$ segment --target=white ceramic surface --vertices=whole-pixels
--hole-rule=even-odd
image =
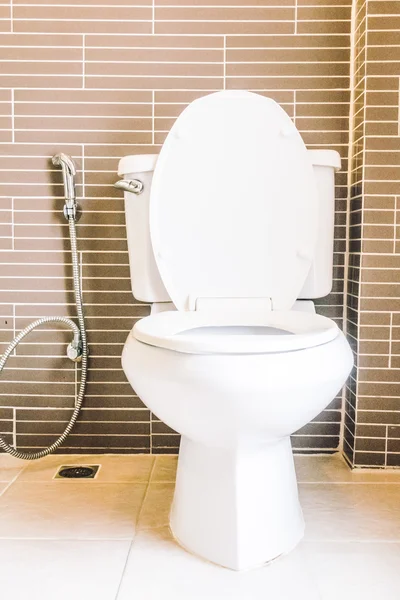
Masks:
[[[171,129],[163,145],[155,168],[150,195],[150,232],[156,263],[167,291],[178,310],[193,310],[200,298],[269,298],[275,310],[289,310],[298,296],[311,265],[317,234],[317,189],[311,161],[299,132],[284,110],[272,99],[245,91],[225,91],[208,95],[194,101],[182,112]]]
[[[229,301],[221,309],[193,311],[170,311],[154,314],[140,320],[136,323],[132,334],[137,340],[152,345],[181,352],[200,354],[209,353],[221,353],[225,354],[238,353],[242,354],[286,352],[304,349],[324,344],[336,338],[338,334],[338,328],[335,322],[323,316],[308,312],[259,310],[250,303],[241,309],[230,310]]]
[[[125,192],[125,208],[129,256],[131,273],[132,289],[135,298],[147,302],[167,303],[170,299],[158,270],[150,237],[149,212],[150,195],[154,170],[158,155],[133,155],[122,158],[119,164],[118,173],[129,179],[138,177],[144,184],[144,192],[138,196],[132,193]],[[330,292],[332,285],[332,275],[334,228],[334,205],[335,201],[334,184],[334,174],[340,167],[340,157],[338,152],[326,149],[306,151],[312,163],[318,191],[318,233],[311,268],[298,298],[319,298]]]
[[[152,302],[172,299],[179,310],[198,312],[196,316],[166,312],[143,319],[129,335],[122,356],[123,369],[139,397],[165,423],[183,435],[171,521],[173,532],[184,547],[213,562],[237,570],[259,566],[290,550],[302,538],[303,526],[289,437],[324,409],[340,390],[354,362],[349,345],[331,319],[291,310],[297,297],[303,293],[311,297],[329,293],[332,279],[334,171],[340,164],[337,153],[330,153],[327,161],[316,154],[314,172],[311,157],[291,120],[274,101],[246,92],[221,92],[193,102],[175,122],[157,161],[153,180],[150,172],[156,158],[124,159],[119,172],[140,167],[146,190],[131,203],[131,194],[126,194],[128,237],[133,289],[140,299]],[[150,485],[151,493],[162,493],[162,483]],[[261,336],[256,332],[257,326],[265,326]],[[145,520],[155,524],[151,514]],[[317,198],[323,206],[318,212]]]
[[[289,435],[316,416],[338,392],[348,374],[352,364],[352,354],[343,334],[339,334],[332,342],[295,352],[244,355],[236,354],[185,354],[141,343],[130,335],[125,345],[122,359],[124,371],[138,394],[149,408],[171,427],[183,435],[178,467],[178,481],[171,524],[176,536],[184,546],[210,560],[234,569],[254,567],[270,560],[293,547],[302,536],[301,513],[297,498],[296,480],[291,461]],[[273,526],[279,523],[281,537]],[[251,475],[251,489],[246,472]]]

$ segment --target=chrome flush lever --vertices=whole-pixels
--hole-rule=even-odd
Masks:
[[[123,179],[118,181],[113,186],[124,191],[133,193],[137,195],[141,194],[143,192],[144,186],[142,182],[138,179],[134,179],[130,180]]]

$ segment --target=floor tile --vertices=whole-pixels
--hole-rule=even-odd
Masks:
[[[24,461],[7,454],[0,454],[0,482],[8,482],[13,480],[27,465],[27,461]]]
[[[29,464],[20,475],[18,481],[48,481],[52,480],[60,465],[97,465],[101,465],[96,478],[91,480],[77,480],[77,482],[88,482],[92,483],[111,482],[129,483],[134,482],[148,482],[155,458],[149,455],[51,455]]]
[[[398,600],[400,596],[399,590],[400,580],[400,545],[393,543],[353,543],[338,542],[334,543],[309,543],[303,545],[304,552],[320,591],[323,600],[336,600],[340,598],[348,598],[352,600],[375,600],[379,598],[386,600]]]
[[[134,535],[136,521],[144,495],[146,484],[100,484],[94,485],[79,483],[60,484],[56,481],[48,483],[24,483],[16,481],[0,497],[0,538],[34,538],[89,539],[109,538],[113,539],[130,538]]]
[[[332,455],[295,455],[294,458],[298,482],[311,483],[317,482],[324,483],[400,483],[400,469],[351,469],[340,454],[338,453]]]
[[[138,529],[154,528],[163,526],[169,524],[169,517],[174,491],[175,485],[172,483],[151,483],[148,488],[144,502],[142,507],[138,524]]]
[[[177,465],[178,461],[178,457],[173,455],[166,455],[164,456],[157,456],[151,479],[152,482],[175,482]]]
[[[0,588],[4,597],[14,600],[68,600],[74,598],[78,600],[114,600],[117,592],[130,545],[130,541],[78,541],[0,540]]]
[[[366,541],[370,540],[387,541],[400,540],[400,485],[384,484],[364,484],[360,485],[356,484],[299,484],[300,499],[306,522],[306,539],[312,541]]]
[[[180,547],[173,539],[168,527],[138,532],[132,547],[122,581],[118,600],[133,600],[137,598],[141,600],[203,600],[283,600],[320,600],[321,597],[310,573],[305,559],[300,548],[264,567],[250,571],[236,572],[214,565],[192,555]]]
[[[10,484],[9,482],[0,482],[0,495],[5,491]]]

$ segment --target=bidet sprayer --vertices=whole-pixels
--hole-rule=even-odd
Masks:
[[[75,209],[75,201],[76,197],[75,188],[75,182],[76,168],[74,163],[71,157],[63,153],[56,154],[52,158],[52,163],[57,166],[61,166],[62,170],[63,179],[64,187],[64,193],[66,204],[66,209]]]

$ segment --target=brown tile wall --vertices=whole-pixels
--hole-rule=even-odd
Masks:
[[[356,352],[358,365],[347,390],[344,438],[345,452],[353,466],[400,467],[400,257],[399,197],[400,179],[399,95],[400,69],[399,55],[400,47],[400,2],[385,0],[357,1],[355,93],[355,117],[352,124],[355,137],[352,172],[353,176],[350,222],[350,261],[348,295],[348,326]]]
[[[75,315],[67,227],[62,215],[62,187],[59,171],[53,170],[49,158],[60,150],[72,155],[79,168],[79,192],[82,215],[78,228],[84,299],[91,355],[88,391],[81,419],[61,451],[104,452],[177,452],[178,437],[148,412],[128,385],[120,366],[121,347],[135,320],[150,310],[131,296],[122,196],[114,187],[118,159],[125,154],[158,152],[175,118],[191,100],[219,89],[250,89],[277,99],[294,120],[309,148],[335,148],[343,157],[343,170],[337,178],[337,207],[334,287],[332,294],[318,302],[318,312],[342,321],[346,211],[346,165],[348,134],[351,0],[219,0],[216,7],[208,0],[119,0],[114,7],[110,0],[19,0],[3,1],[0,7],[0,58],[3,62],[0,77],[0,223],[0,316],[0,341],[3,351],[16,332],[37,317],[48,315]],[[35,331],[18,348],[1,379],[0,430],[23,449],[39,448],[51,443],[64,427],[71,412],[79,373],[64,357],[67,334],[53,327]],[[294,448],[306,451],[336,449],[339,443],[341,400],[339,395],[327,410],[293,437]]]

